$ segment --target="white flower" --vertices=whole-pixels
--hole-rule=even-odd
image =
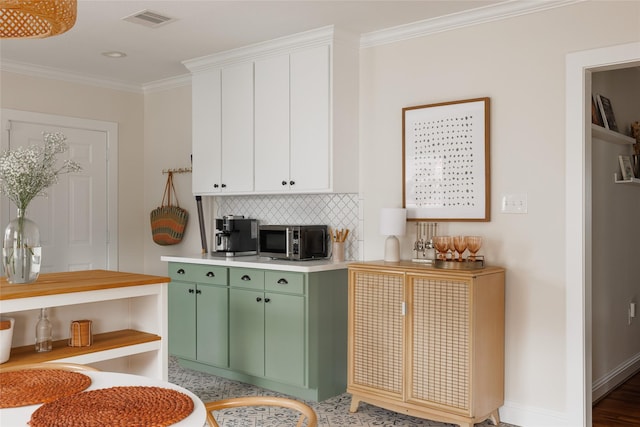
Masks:
[[[0,157],[0,194],[5,194],[20,209],[24,212],[31,201],[34,197],[45,195],[45,189],[56,183],[60,174],[82,171],[80,164],[71,160],[65,160],[60,167],[56,169],[56,155],[67,151],[66,137],[61,133],[44,133],[43,135],[44,144],[18,148],[14,150],[6,150]]]

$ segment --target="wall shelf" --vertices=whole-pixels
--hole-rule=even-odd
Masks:
[[[629,136],[610,130],[598,125],[592,123],[591,127],[592,131],[592,137],[596,138],[612,143],[627,145],[635,144],[635,139]]]
[[[631,184],[640,185],[640,178],[633,178],[626,180],[624,180],[618,179],[618,174],[616,173],[614,173],[614,182],[617,184]]]

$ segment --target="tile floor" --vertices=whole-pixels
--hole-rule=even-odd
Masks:
[[[347,426],[374,427],[400,426],[405,427],[423,426],[438,427],[453,427],[454,425],[416,418],[385,410],[362,402],[357,413],[349,413],[349,407],[351,402],[350,395],[345,393],[322,402],[306,402],[317,411],[320,427],[343,427]],[[231,397],[254,395],[283,395],[262,388],[183,368],[177,362],[172,356],[169,361],[169,380],[174,383],[186,388],[198,396],[204,401],[216,400]],[[221,427],[279,427],[295,425],[297,417],[281,410],[265,408],[240,409],[226,410],[215,415]],[[475,425],[484,427],[494,425],[489,421]],[[500,427],[517,427],[502,422]]]

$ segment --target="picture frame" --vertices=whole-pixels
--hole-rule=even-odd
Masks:
[[[602,114],[599,106],[596,100],[596,96],[594,94],[591,98],[592,123],[602,127],[604,127],[604,124]]]
[[[403,206],[407,212],[407,221],[490,221],[490,97],[468,99],[402,108]]]
[[[618,132],[619,131],[613,110],[612,104],[610,99],[600,94],[598,94],[596,98],[602,117],[604,127],[610,130]]]
[[[619,155],[619,160],[621,171],[622,176],[622,180],[627,181],[631,181],[634,176],[633,170],[631,162],[631,157],[627,155]]]

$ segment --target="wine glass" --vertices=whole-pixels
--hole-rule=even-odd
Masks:
[[[433,239],[434,246],[438,253],[440,259],[444,261],[445,259],[446,261],[446,254],[449,247],[449,236],[434,236]]]
[[[463,261],[463,254],[464,252],[467,248],[467,240],[466,236],[455,236],[453,239],[454,248],[458,253],[458,261]]]
[[[479,250],[481,246],[482,242],[482,237],[478,236],[467,236],[467,248],[469,251],[471,255],[470,256],[470,260],[475,262],[476,258],[476,254]]]

